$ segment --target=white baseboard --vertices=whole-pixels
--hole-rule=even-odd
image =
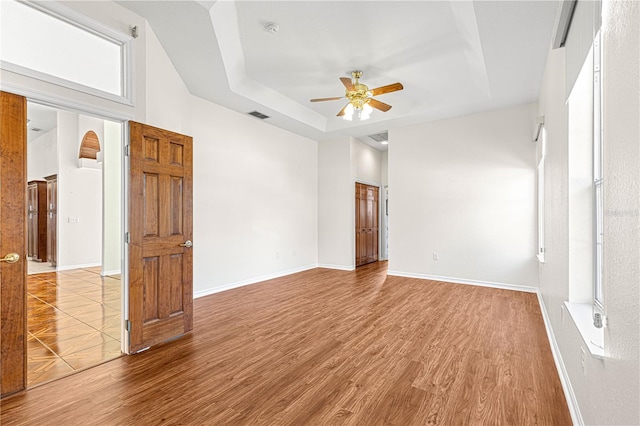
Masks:
[[[114,270],[106,271],[101,272],[101,276],[107,276],[121,274],[121,270],[119,268],[118,270]]]
[[[226,284],[212,288],[194,292],[194,299],[225,291],[269,280],[316,268],[318,264],[314,264],[288,270],[266,275],[241,281]]]
[[[572,420],[573,424],[577,426],[583,426],[584,423],[575,394],[572,388],[570,380],[564,363],[562,359],[561,353],[553,332],[547,310],[540,292],[538,290],[537,295],[544,323],[554,360],[565,396]]]
[[[68,270],[85,268],[101,266],[100,262],[96,263],[90,263],[84,264],[68,265],[62,266],[58,265],[56,268],[57,271],[63,271]]]
[[[348,266],[341,265],[325,264],[318,264],[317,267],[322,268],[332,269],[339,270],[347,271],[351,271],[355,270],[355,266],[354,265]]]
[[[439,281],[453,283],[495,288],[532,293],[536,293],[539,291],[536,287],[513,284],[501,283],[484,281],[472,280],[449,277],[431,275],[423,274],[409,273],[398,271],[388,271],[387,275],[391,276],[395,276]]]

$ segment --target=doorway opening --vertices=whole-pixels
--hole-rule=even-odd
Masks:
[[[379,253],[379,187],[356,182],[355,193],[355,230],[356,238],[355,263],[356,267],[378,261]]]
[[[27,314],[27,387],[53,380],[120,356],[122,344],[122,284],[121,280],[122,250],[122,165],[123,123],[51,107],[28,101],[27,106],[27,239],[28,243]],[[94,133],[93,148],[99,147],[94,158],[86,158],[86,148],[82,143],[88,131]]]

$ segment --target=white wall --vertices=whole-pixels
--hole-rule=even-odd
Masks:
[[[191,123],[194,140],[194,289],[197,294],[279,274],[315,267],[317,262],[318,186],[317,143],[313,141],[229,110],[193,96],[191,100]]]
[[[57,129],[54,128],[28,143],[27,148],[27,181],[38,180],[43,180],[44,177],[56,174],[58,170],[57,151]]]
[[[192,119],[189,113],[193,96],[189,93],[184,83],[178,74],[150,26],[146,23],[146,66],[147,74],[144,80],[146,99],[144,100],[146,115],[143,122],[147,124],[184,134],[191,135],[191,123]]]
[[[380,224],[381,226],[380,231],[381,235],[380,258],[383,259],[388,260],[389,256],[388,235],[388,223],[389,219],[386,204],[389,197],[388,182],[388,151],[383,151],[381,154],[381,179],[382,187]]]
[[[545,191],[547,195],[545,209],[547,250],[544,264],[540,268],[540,289],[562,360],[584,424],[595,425],[640,424],[640,348],[640,305],[640,245],[640,222],[639,218],[640,204],[640,127],[639,71],[640,21],[640,3],[605,1],[603,5],[604,99],[604,157],[605,219],[604,286],[605,308],[608,324],[604,330],[605,346],[605,360],[585,356],[584,373],[581,364],[581,347],[586,346],[570,318],[562,320],[560,305],[569,298],[569,262],[568,171],[569,157],[567,127],[567,109],[564,103],[564,49],[549,52],[540,99],[540,113],[545,116],[548,141]]]
[[[355,138],[350,138],[350,146],[351,172],[354,179],[361,182],[380,185],[382,180],[381,177],[381,152],[375,149]]]
[[[102,264],[102,271],[103,275],[117,274],[121,272],[123,231],[122,222],[122,123],[104,121],[104,139],[102,143],[103,165],[103,192],[104,196],[103,203],[103,234],[104,242]]]
[[[383,151],[385,152],[381,152],[381,158],[380,156],[381,166],[381,181],[382,185],[388,185],[388,151]]]
[[[390,250],[389,273],[485,283],[534,287],[538,286],[536,257],[535,145],[532,141],[532,119],[535,115],[535,105],[530,104],[500,110],[390,130],[389,154],[390,228],[389,242]],[[433,253],[438,253],[439,260],[433,260]]]
[[[104,125],[102,120],[61,111],[58,114],[58,160],[59,164],[58,179],[58,230],[57,241],[58,269],[66,269],[90,265],[100,265],[102,260],[102,174],[100,169],[78,168],[78,157],[82,138],[88,130],[92,130],[97,134],[101,144],[104,139]],[[69,223],[70,217],[79,219],[77,223]]]
[[[350,270],[355,267],[353,240],[354,228],[354,215],[353,211],[354,185],[351,169],[351,143],[350,138],[341,138],[333,140],[318,142],[318,262],[320,266]]]
[[[173,131],[192,135],[194,143],[193,231],[194,253],[194,291],[197,296],[316,266],[318,245],[318,167],[316,142],[191,95],[175,70],[151,28],[146,26],[146,123]]]

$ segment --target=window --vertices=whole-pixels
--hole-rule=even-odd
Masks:
[[[63,6],[54,2],[46,2],[36,4],[13,1],[1,1],[0,57],[3,69],[30,77],[116,101],[131,104],[131,98],[128,65],[129,44],[131,37],[114,31],[77,14]]]
[[[600,32],[598,32],[594,40],[593,49],[594,72],[593,113],[593,177],[594,199],[594,234],[593,238],[594,244],[594,288],[593,292],[594,306],[594,320],[598,322],[597,314],[602,314],[603,302],[603,237],[604,232],[603,227],[603,145],[602,118],[602,107],[601,60],[601,53]]]
[[[538,210],[537,214],[538,230],[538,248],[537,257],[540,263],[544,263],[544,249],[545,245],[544,236],[545,229],[544,214],[544,185],[545,163],[546,139],[546,132],[544,126],[542,126],[540,136],[539,159],[537,167],[537,200]]]

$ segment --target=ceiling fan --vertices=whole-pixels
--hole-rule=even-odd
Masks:
[[[373,108],[385,112],[391,109],[392,106],[372,98],[375,96],[402,90],[403,86],[400,82],[380,87],[374,89],[370,89],[365,85],[359,82],[362,75],[362,71],[352,71],[353,80],[347,77],[340,78],[346,89],[345,96],[341,97],[322,98],[312,99],[309,102],[317,102],[339,100],[345,98],[350,102],[341,109],[337,116],[343,116],[344,119],[351,121],[354,114],[361,120],[365,120],[369,118]]]

